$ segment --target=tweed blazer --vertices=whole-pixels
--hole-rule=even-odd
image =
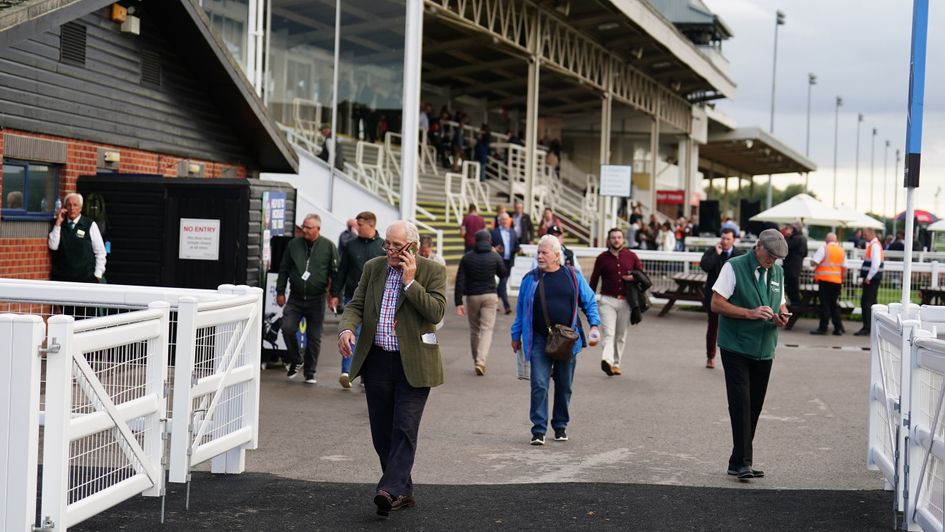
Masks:
[[[430,342],[431,337],[435,338],[436,324],[442,320],[446,310],[446,267],[417,255],[417,269],[414,281],[409,288],[400,292],[395,315],[395,329],[405,375],[410,385],[414,387],[434,387],[443,383],[443,365],[438,341]],[[353,380],[359,374],[374,342],[388,269],[387,257],[377,257],[365,263],[364,270],[352,300],[346,305],[338,329],[355,331],[359,324],[362,328],[355,347],[350,375]]]

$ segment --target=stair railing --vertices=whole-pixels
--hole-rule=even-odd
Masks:
[[[322,108],[321,104],[315,101],[301,98],[294,98],[292,102],[292,111],[293,127],[299,135],[316,145],[320,145],[324,140],[321,134],[320,129],[322,121]],[[315,120],[311,120],[306,117],[313,114]],[[313,111],[312,113],[306,111]]]
[[[480,179],[481,168],[480,163],[472,161],[464,161],[462,166],[463,178],[462,182],[468,200],[476,204],[478,209],[489,211],[492,209],[487,191],[484,184]]]
[[[441,257],[443,257],[443,230],[435,228],[419,220],[415,219],[414,222],[417,227],[424,230],[434,233],[436,240],[436,253]]]
[[[446,223],[450,223],[450,214],[452,212],[457,222],[461,221],[468,207],[468,202],[466,194],[466,188],[463,182],[464,176],[461,174],[453,172],[445,172],[445,190],[446,200],[445,219]],[[454,191],[454,179],[459,185],[459,192]]]

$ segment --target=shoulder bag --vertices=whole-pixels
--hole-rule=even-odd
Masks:
[[[559,324],[551,325],[549,317],[543,286],[543,277],[540,273],[538,290],[541,301],[544,318],[548,333],[545,350],[546,355],[553,360],[560,362],[570,362],[575,344],[579,340],[579,335],[575,329],[565,325]],[[576,307],[574,311],[576,315]]]

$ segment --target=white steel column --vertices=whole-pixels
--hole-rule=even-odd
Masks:
[[[535,28],[529,40],[529,49],[531,53],[528,60],[527,98],[526,105],[526,130],[525,143],[526,155],[525,164],[525,187],[524,208],[526,213],[532,213],[534,208],[534,186],[537,157],[538,133],[539,90],[540,74],[540,57],[539,53],[541,29],[540,22],[536,19]]]
[[[684,217],[689,218],[691,214],[690,198],[692,187],[692,177],[690,159],[691,161],[690,145],[695,143],[689,136],[683,138],[678,142],[677,151],[677,166],[680,177],[683,183],[684,200],[682,214]]]
[[[613,98],[609,91],[603,95],[601,102],[601,124],[600,147],[600,165],[606,165],[611,163],[611,142],[612,114]],[[597,230],[598,240],[597,245],[602,246],[606,245],[606,232],[608,229],[608,218],[613,210],[613,203],[617,200],[613,197],[608,196],[606,197],[600,197],[598,201],[598,217],[596,226]]]
[[[401,189],[400,212],[402,218],[411,220],[415,218],[416,208],[416,192],[419,139],[420,87],[423,25],[423,0],[407,0],[404,55],[404,73],[401,158]]]
[[[650,149],[651,169],[649,182],[650,188],[650,200],[651,214],[657,213],[657,204],[656,181],[658,168],[659,154],[659,135],[660,133],[659,112],[652,118],[651,129]],[[657,109],[660,107],[657,104]]]

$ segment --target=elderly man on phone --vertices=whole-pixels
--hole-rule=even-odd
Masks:
[[[373,444],[381,463],[382,475],[376,487],[374,502],[378,516],[387,516],[390,512],[415,506],[411,474],[416,452],[420,421],[431,388],[443,383],[443,364],[435,331],[446,310],[446,267],[416,255],[419,244],[419,234],[414,223],[402,220],[393,223],[387,229],[385,247],[386,257],[377,257],[365,263],[362,276],[351,301],[345,308],[339,326],[339,350],[343,357],[352,357],[351,378],[361,375],[364,385]],[[355,338],[354,332],[360,324],[362,332]]]
[[[52,253],[52,280],[91,283],[101,282],[106,267],[106,249],[99,228],[91,218],[81,216],[83,198],[78,192],[65,195],[63,206],[56,215],[53,228],[48,236],[48,246]]]
[[[753,438],[764,401],[778,337],[778,329],[785,326],[790,316],[785,303],[783,269],[774,262],[787,256],[788,246],[782,234],[773,228],[762,232],[755,247],[750,253],[730,259],[725,263],[713,288],[711,310],[720,315],[718,340],[725,377],[733,440],[733,447],[728,463],[727,473],[742,481],[764,477],[764,472],[753,468]]]

